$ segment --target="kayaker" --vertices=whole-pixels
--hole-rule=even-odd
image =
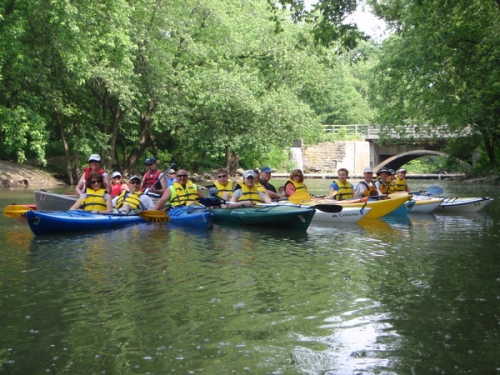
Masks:
[[[332,182],[329,188],[329,196],[337,200],[341,200],[350,199],[354,198],[354,186],[347,180],[349,173],[346,168],[340,168],[337,172],[338,178]]]
[[[372,196],[378,196],[383,195],[377,188],[372,180],[373,176],[373,169],[370,167],[366,167],[363,173],[364,179],[356,184],[354,191],[354,198],[360,198]]]
[[[176,173],[176,177],[177,181],[170,187],[166,189],[158,201],[155,206],[155,210],[161,210],[164,206],[166,202],[173,206],[188,205],[198,200],[203,196],[201,188],[188,179],[189,175],[187,171],[183,169],[179,169]]]
[[[123,182],[123,179],[121,173],[117,171],[116,171],[112,173],[111,178],[111,192],[110,194],[112,198],[113,198],[119,195],[122,191],[127,189],[127,184]]]
[[[86,182],[87,187],[84,194],[80,197],[70,209],[71,210],[80,210],[89,211],[93,213],[100,213],[104,212],[108,213],[112,213],[113,209],[111,197],[110,195],[103,186],[103,180],[102,175],[98,172],[90,172]]]
[[[406,177],[407,170],[404,168],[402,168],[397,171],[397,174],[395,178],[395,192],[399,192],[403,191],[410,192],[410,190],[405,177]]]
[[[168,187],[172,186],[173,183],[177,181],[176,177],[175,176],[175,171],[174,169],[170,169],[167,171],[166,180],[165,178],[166,184],[167,189]]]
[[[229,179],[228,171],[223,168],[219,168],[216,172],[217,179],[214,183],[214,186],[217,190],[217,196],[227,201],[232,197],[233,191],[233,183]]]
[[[85,168],[84,173],[81,177],[75,189],[79,196],[81,197],[84,193],[86,189],[86,182],[90,173],[95,172],[99,173],[102,177],[103,181],[103,186],[109,194],[111,192],[111,188],[110,179],[108,174],[105,170],[101,168],[101,159],[100,155],[96,154],[91,154],[88,160],[90,166]]]
[[[286,197],[289,197],[297,193],[304,194],[308,193],[307,187],[304,183],[304,175],[301,169],[295,169],[291,171],[288,181],[284,183],[284,192]]]
[[[375,185],[379,191],[383,194],[391,194],[393,191],[393,186],[390,181],[389,178],[392,174],[387,168],[383,167],[377,172],[378,177],[375,182]]]
[[[269,166],[265,166],[261,168],[259,176],[259,183],[266,189],[267,193],[271,199],[276,200],[283,198],[283,195],[277,193],[276,188],[269,182],[271,178],[271,173],[274,172]]]
[[[121,192],[119,196],[114,198],[112,201],[113,207],[120,213],[130,213],[131,211],[135,211],[150,210],[154,209],[155,205],[151,198],[145,194],[140,191],[141,177],[134,175],[129,180],[127,185],[127,189]]]
[[[149,188],[148,192],[156,194],[163,194],[166,190],[166,180],[161,177],[162,171],[158,169],[158,163],[157,159],[153,157],[148,157],[144,163],[148,171],[144,174],[140,190],[143,192]]]
[[[240,188],[234,191],[229,203],[229,208],[244,207],[249,207],[257,203],[271,203],[271,199],[265,192],[261,191],[256,187],[255,182],[257,176],[253,170],[246,170],[243,174],[243,182],[240,184]]]

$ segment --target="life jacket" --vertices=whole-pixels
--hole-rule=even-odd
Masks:
[[[107,193],[106,189],[102,188],[98,190],[94,190],[89,188],[87,188],[85,192],[85,197],[82,202],[80,208],[86,211],[90,211],[94,210],[101,211],[107,211],[107,206],[105,198],[104,198]]]
[[[159,169],[153,173],[149,172],[148,172],[144,175],[143,180],[143,185],[141,191],[145,191],[147,188],[151,188],[154,184],[155,185],[159,178],[162,173]]]
[[[214,184],[218,191],[217,196],[221,198],[223,197],[223,193],[227,192],[228,194],[229,192],[229,197],[231,197],[233,193],[233,189],[232,182],[230,181],[228,181],[226,185],[223,185],[221,184],[217,181],[215,181]]]
[[[139,208],[142,208],[141,203],[140,197],[143,193],[139,191],[132,193],[131,192],[127,190],[123,190],[118,197],[116,203],[116,209],[120,208],[126,203],[130,205],[131,210],[135,210]]]
[[[290,180],[287,180],[283,187],[285,192],[288,184],[293,184],[295,188],[295,192],[294,194],[306,192],[304,193],[307,193],[307,189],[306,185],[302,182],[296,182],[292,180],[288,179]]]
[[[339,179],[333,181],[338,185],[339,189],[335,195],[334,194],[334,199],[339,200],[343,200],[347,199],[354,198],[354,196],[353,185],[347,181],[343,184]]]
[[[263,202],[261,197],[260,197],[258,188],[255,185],[251,187],[251,188],[244,184],[240,184],[242,193],[238,200],[239,201],[251,201],[255,203]]]
[[[377,189],[374,184],[370,185],[367,184],[366,181],[361,181],[359,182],[365,185],[367,189],[362,192],[363,196],[367,197],[371,196],[375,196],[378,195]]]
[[[170,202],[173,206],[177,206],[184,205],[189,201],[194,201],[199,200],[199,194],[198,196],[197,186],[190,181],[188,181],[185,188],[178,182],[173,183],[170,189],[171,191]]]
[[[379,189],[382,194],[390,194],[391,192],[391,185],[388,181],[380,180],[379,181]]]
[[[406,180],[405,178],[401,179],[397,176],[396,176],[394,181],[395,183],[395,191],[406,191],[407,185]]]
[[[122,191],[122,183],[118,183],[120,184],[111,184],[111,193],[110,193],[113,198],[119,195]]]

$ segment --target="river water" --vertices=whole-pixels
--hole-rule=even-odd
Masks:
[[[35,237],[23,220],[0,217],[0,373],[11,374],[339,374],[500,374],[500,196],[494,186],[469,184],[452,181],[412,181],[411,186],[416,190],[431,185],[443,186],[446,196],[491,196],[497,200],[482,212],[468,215],[413,215],[372,221],[363,225],[321,226],[311,225],[306,233],[266,230],[249,230],[215,225],[211,231],[196,231],[156,224],[144,224],[110,232]],[[33,202],[33,192],[24,190],[1,190],[0,205]],[[325,193],[330,181],[316,180],[307,182],[313,192]]]

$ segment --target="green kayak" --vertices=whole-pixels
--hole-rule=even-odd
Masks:
[[[242,226],[262,226],[268,228],[277,228],[295,230],[306,230],[308,227],[314,215],[315,211],[315,207],[288,206],[283,205],[275,205],[271,206],[262,206],[230,208],[217,208],[213,209],[214,217],[214,223],[221,223]]]

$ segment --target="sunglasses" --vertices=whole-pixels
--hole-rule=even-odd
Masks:
[[[112,177],[115,179],[121,179],[121,176],[114,176],[116,177]]]
[[[140,181],[134,180],[135,181],[131,181],[128,183],[133,184],[139,185],[140,183]]]
[[[219,178],[223,178],[228,176],[225,174],[224,175],[220,175],[216,176]]]
[[[147,166],[151,166],[153,164],[144,164]]]
[[[101,183],[103,181],[101,180],[91,180],[91,184]]]
[[[248,176],[247,179],[254,179],[254,176]]]
[[[90,160],[89,163],[101,163],[99,161],[95,160]]]
[[[181,175],[177,175],[177,177],[187,177],[187,174],[179,174]]]
[[[303,177],[300,175],[294,175],[291,177]]]

